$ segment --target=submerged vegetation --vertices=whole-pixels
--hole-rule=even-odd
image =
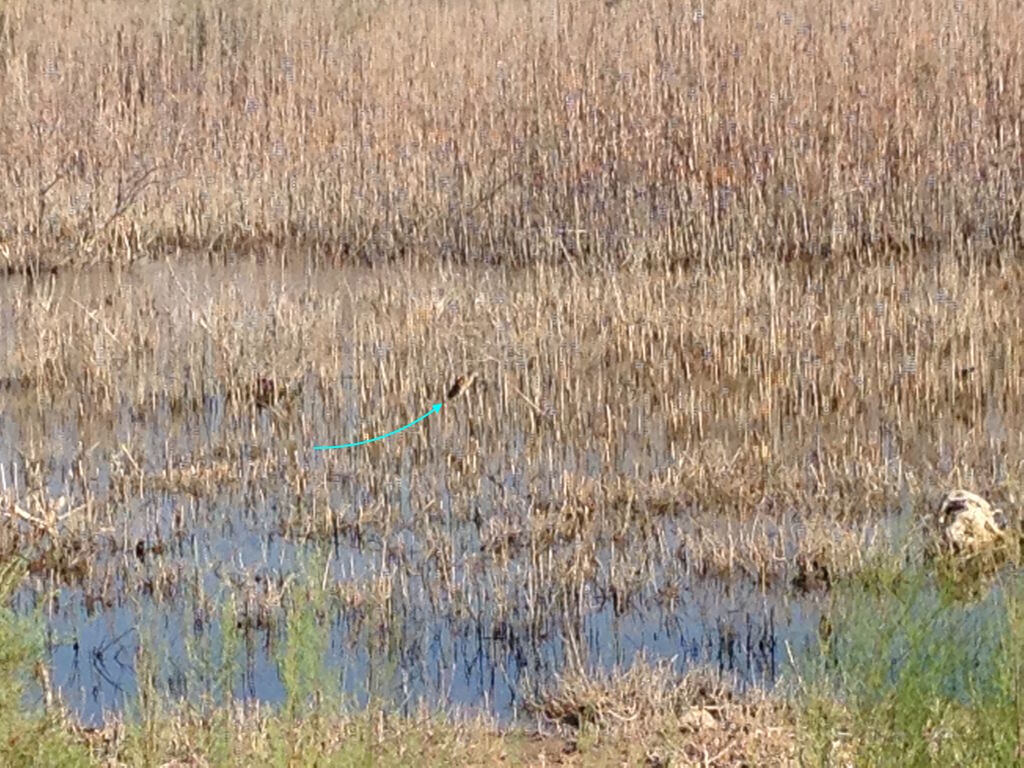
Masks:
[[[728,0],[710,7],[659,0],[473,3],[309,2],[286,8],[259,1],[6,3],[0,15],[0,764],[325,764],[1008,764],[1023,754],[1019,561],[1024,445],[1023,20],[993,5],[917,1],[759,6]],[[354,450],[312,451],[385,434],[429,413],[415,428]],[[963,486],[988,499],[953,509],[944,493]]]
[[[190,679],[199,682],[207,669],[227,688],[193,703],[160,697],[146,661],[140,658],[139,707],[127,720],[111,716],[99,729],[78,726],[47,689],[46,676],[38,676],[47,711],[26,710],[20,682],[39,661],[39,647],[17,638],[29,625],[5,609],[0,619],[4,689],[0,693],[0,753],[5,765],[245,765],[257,760],[273,765],[405,765],[418,760],[434,765],[560,764],[579,765],[793,765],[1009,765],[1020,755],[1024,681],[1021,677],[1022,625],[1019,585],[1002,583],[979,600],[965,602],[928,569],[914,568],[876,582],[873,590],[855,578],[836,587],[817,648],[793,657],[786,681],[772,694],[736,691],[713,670],[698,667],[680,676],[670,660],[652,664],[640,654],[627,669],[594,674],[572,671],[560,676],[529,704],[537,729],[509,728],[484,715],[448,717],[424,705],[404,714],[376,699],[356,709],[334,690],[324,651],[329,630],[317,619],[323,594],[314,583],[303,584],[307,596],[290,615],[280,656],[288,703],[277,709],[236,702],[228,692],[237,671],[230,640],[191,659]],[[885,572],[891,564],[879,561],[865,571]]]

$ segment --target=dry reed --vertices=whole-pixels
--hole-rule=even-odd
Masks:
[[[229,260],[247,252],[273,261],[307,259],[319,264],[393,261],[430,266],[438,257],[478,263],[532,264],[542,260],[584,268],[644,264],[657,267],[839,257],[883,263],[894,254],[941,252],[1001,258],[1021,241],[1024,88],[1021,14],[1006,6],[909,0],[879,6],[860,0],[840,7],[812,2],[755,6],[736,0],[700,7],[657,0],[616,3],[550,2],[412,4],[388,2],[308,3],[281,9],[263,2],[125,3],[94,0],[49,9],[14,0],[0,14],[0,140],[5,160],[0,182],[0,266],[19,271],[189,253]]]

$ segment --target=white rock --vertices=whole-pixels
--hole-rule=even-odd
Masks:
[[[955,554],[973,554],[990,549],[1004,541],[1007,527],[1007,520],[1002,510],[995,508],[984,498],[967,490],[958,489],[951,491],[943,498],[938,515],[938,525],[944,545]]]

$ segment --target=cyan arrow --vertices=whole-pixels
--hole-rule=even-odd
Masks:
[[[438,413],[441,409],[442,405],[438,402],[429,411],[410,423],[400,428],[380,436],[352,443],[340,445],[326,446],[315,446],[313,450],[327,450],[349,448],[378,441],[399,433],[413,426],[426,418],[433,413]]]

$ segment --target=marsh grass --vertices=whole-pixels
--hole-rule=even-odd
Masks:
[[[843,5],[725,2],[697,8],[665,0],[613,3],[525,1],[499,5],[357,2],[342,10],[323,0],[285,9],[254,0],[240,4],[216,0],[162,5],[85,0],[72,12],[14,0],[0,18],[1,145],[7,154],[0,192],[0,266],[40,274],[50,267],[191,254],[230,261],[245,253],[271,262],[435,264],[436,260],[527,265],[545,261],[584,270],[620,265],[666,267],[828,258],[875,263],[937,250],[1001,260],[1021,236],[1021,20],[996,5],[904,0],[879,8],[864,0]]]
[[[43,663],[43,647],[41,627],[37,619],[17,615],[8,607],[11,597],[24,575],[26,565],[19,559],[4,561],[0,567],[0,763],[11,768],[27,768],[38,765],[85,766],[89,764],[88,753],[67,731],[61,712],[52,706],[44,709],[40,702],[40,691],[29,682]],[[38,682],[44,687],[50,678],[44,676]],[[51,692],[44,690],[42,698],[47,701]]]
[[[585,763],[591,754],[600,754],[604,744],[633,740],[636,756],[657,764],[671,764],[702,759],[713,764],[781,764],[792,759],[793,722],[785,702],[756,691],[738,692],[713,669],[695,668],[680,676],[671,660],[650,661],[641,654],[626,669],[592,672],[570,668],[527,705],[548,726],[567,732]]]
[[[134,703],[123,720],[111,716],[100,728],[84,729],[65,718],[59,702],[49,738],[78,750],[81,763],[75,763],[49,748],[56,765],[91,764],[139,765],[198,764],[218,766],[245,766],[257,761],[270,766],[322,765],[357,766],[401,766],[417,760],[439,765],[542,764],[552,758],[576,752],[609,764],[646,755],[620,733],[580,750],[576,740],[501,727],[485,716],[468,717],[423,706],[410,713],[399,713],[374,696],[366,707],[356,707],[338,692],[337,670],[330,662],[328,626],[321,575],[324,562],[310,562],[287,603],[287,618],[277,658],[286,695],[279,707],[244,702],[230,692],[238,681],[238,658],[224,655],[242,651],[230,627],[223,628],[221,642],[191,646],[184,689],[202,686],[212,669],[221,698],[202,688],[199,696],[175,697],[156,685],[154,660],[162,651],[161,643],[146,633],[140,641],[136,671],[140,681]],[[633,676],[642,679],[648,667],[641,664]]]
[[[970,486],[1013,510],[1024,471],[1021,115],[1024,108],[1021,14],[991,3],[752,4],[731,0],[700,8],[667,0],[415,4],[311,2],[283,9],[260,2],[127,3],[89,0],[58,8],[11,0],[0,15],[0,293],[0,560],[28,552],[26,594],[43,597],[64,586],[89,616],[146,602],[182,615],[199,709],[171,712],[151,649],[139,655],[139,726],[130,736],[136,758],[168,754],[171,720],[206,730],[212,755],[228,748],[209,729],[227,717],[253,741],[240,753],[287,762],[314,737],[296,721],[321,695],[322,623],[342,619],[349,651],[373,647],[374,706],[382,702],[422,617],[483,637],[563,638],[576,670],[589,668],[583,626],[596,612],[676,614],[693,587],[826,594],[835,583],[858,584],[864,601],[901,601],[924,557],[920,519],[949,487]],[[228,706],[235,653],[262,645],[287,679],[286,713],[237,712]],[[462,731],[448,723],[425,735],[406,719],[381,724],[369,713],[333,724],[353,737],[354,761],[407,758],[381,735],[395,732],[458,752]],[[480,371],[475,387],[416,430],[356,452],[313,456],[310,447],[380,435],[422,415],[462,372]],[[272,547],[332,552],[319,585],[299,587]],[[922,616],[893,617],[888,643],[930,650]],[[217,639],[200,631],[217,614],[238,629]],[[872,687],[884,686],[875,669],[849,649]],[[905,701],[932,697],[928,675]],[[678,752],[683,760],[709,762],[716,752]]]
[[[1021,421],[1020,268],[940,263],[855,272],[841,264],[745,267],[675,276],[599,275],[580,280],[560,271],[323,275],[251,269],[241,283],[225,272],[212,282],[191,270],[157,269],[125,279],[130,290],[108,305],[110,286],[86,278],[55,284],[48,300],[29,299],[10,285],[11,331],[2,347],[3,366],[20,385],[0,397],[34,425],[20,436],[5,482],[12,521],[50,544],[36,564],[80,579],[99,545],[156,553],[203,527],[205,503],[227,493],[256,503],[267,498],[268,480],[291,496],[277,522],[295,540],[363,539],[402,528],[403,497],[450,575],[453,539],[426,525],[441,497],[423,478],[441,476],[453,500],[450,524],[461,526],[480,502],[497,511],[476,522],[489,559],[499,563],[557,542],[586,545],[621,539],[629,526],[653,534],[666,524],[710,514],[717,524],[678,528],[677,553],[687,573],[735,573],[773,579],[802,551],[837,570],[856,568],[873,533],[864,524],[931,511],[939,489],[966,484],[1012,503],[1023,463]],[[479,362],[485,383],[415,431],[355,454],[309,457],[308,448],[325,440],[374,436],[417,417],[443,394],[451,373]],[[119,507],[170,498],[177,511],[164,523],[151,510],[144,540],[127,532]],[[245,390],[258,377],[294,392],[289,400],[263,405]],[[368,495],[349,509],[339,503],[352,492],[337,478],[359,478]],[[82,426],[82,445],[56,444],[69,418]],[[123,417],[130,416],[129,440],[111,438]],[[152,428],[170,437],[158,453],[150,444]],[[779,526],[800,532],[790,544]]]
[[[167,263],[125,273],[115,302],[109,277],[86,273],[54,280],[44,296],[1,285],[11,332],[0,338],[0,358],[13,383],[0,391],[8,431],[0,471],[0,551],[31,556],[27,591],[38,595],[55,582],[81,593],[88,615],[146,602],[190,617],[182,631],[201,643],[206,618],[231,594],[236,604],[242,644],[275,660],[294,587],[292,565],[267,551],[270,541],[295,552],[332,551],[324,585],[326,608],[354,659],[362,642],[375,649],[374,688],[389,693],[424,618],[466,636],[515,637],[526,645],[564,638],[570,653],[588,656],[583,630],[594,614],[672,616],[685,609],[688,589],[732,589],[739,583],[816,602],[833,582],[868,568],[876,555],[893,556],[893,572],[923,560],[924,518],[948,487],[973,486],[1012,511],[1024,458],[1020,307],[1024,302],[1020,266],[940,262],[855,271],[846,264],[773,264],[659,275],[623,272],[580,276],[543,266],[528,269],[358,270],[335,273],[250,266],[221,270]],[[418,428],[360,451],[315,455],[311,446],[379,435],[418,417],[442,397],[455,371],[481,369],[481,383]],[[237,539],[260,542],[236,562],[223,559]],[[261,379],[293,395],[263,402]],[[208,593],[200,585],[212,571],[221,585]]]
[[[1020,659],[1024,628],[1020,613],[1021,585],[1015,571],[1004,572],[998,582],[965,602],[961,590],[953,590],[935,570],[915,569],[880,581],[875,590],[858,583],[835,588],[827,628],[823,633],[820,653],[812,652],[799,701],[804,760],[810,764],[905,765],[1012,765],[1020,754],[1021,692]],[[890,572],[884,564],[878,572]]]
[[[18,765],[163,764],[247,765],[256,759],[269,765],[403,765],[414,759],[440,765],[544,764],[553,759],[588,765],[701,761],[716,765],[853,764],[861,765],[1008,764],[1017,756],[1022,721],[1021,640],[1020,584],[1013,578],[1002,578],[972,603],[945,589],[934,569],[903,570],[895,578],[890,560],[876,560],[853,579],[836,583],[831,593],[830,632],[800,668],[800,689],[792,699],[756,692],[736,693],[716,672],[695,670],[680,676],[669,662],[638,659],[627,669],[593,673],[571,670],[541,692],[531,707],[547,723],[537,734],[476,719],[450,717],[425,707],[410,715],[374,707],[351,712],[332,690],[330,680],[338,674],[325,662],[329,628],[324,621],[318,562],[296,583],[298,599],[290,606],[280,655],[286,694],[282,707],[244,705],[228,695],[222,705],[202,696],[198,703],[170,698],[151,683],[139,684],[139,717],[91,731],[68,724],[58,698],[48,714],[31,714],[18,681],[41,654],[28,619],[15,619],[7,612],[0,627],[17,621],[17,633],[4,636],[2,726],[18,733],[4,740],[5,764]],[[193,658],[192,670],[215,669],[228,676],[234,664],[220,659],[230,640],[219,650],[207,649],[208,658]],[[143,641],[137,673],[142,681],[151,680],[148,658],[158,649]],[[8,591],[20,580],[21,565],[4,570]],[[872,571],[882,576],[873,591],[860,582]]]

